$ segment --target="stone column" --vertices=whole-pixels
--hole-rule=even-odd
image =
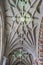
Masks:
[[[0,65],[1,65],[2,61],[2,59],[4,52],[4,47],[5,43],[4,40],[5,42],[4,38],[5,40],[4,33],[4,20],[3,9],[3,5],[1,0],[0,3]]]

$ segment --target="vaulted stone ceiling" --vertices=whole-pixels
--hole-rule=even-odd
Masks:
[[[42,14],[41,10],[42,12],[41,8],[42,10],[42,3],[43,1],[41,0],[5,0],[4,6],[5,5],[4,7],[5,11],[5,25],[6,39],[6,47],[5,52],[7,53],[3,54],[9,59],[9,64],[12,65],[18,65],[16,64],[21,65],[19,64],[24,65],[32,65],[33,61],[34,60],[38,58],[38,37],[40,25],[41,20],[43,12]]]

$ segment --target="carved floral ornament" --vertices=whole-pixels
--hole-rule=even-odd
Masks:
[[[5,15],[6,23],[5,21],[6,26],[5,24],[6,36],[6,42],[7,46],[6,44],[5,56],[8,58],[9,62],[8,64],[13,65],[32,65],[33,64],[33,60],[36,60],[38,56],[37,46],[35,45],[38,45],[37,40],[38,39],[37,34],[36,34],[38,29],[39,25],[38,25],[40,21],[40,14],[41,16],[40,12],[40,8],[42,1],[43,0],[32,0],[34,1],[30,0],[6,0],[5,3],[6,3],[5,6],[6,4],[5,9]],[[37,64],[36,62],[35,64]]]

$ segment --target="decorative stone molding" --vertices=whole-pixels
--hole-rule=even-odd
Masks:
[[[43,17],[40,25],[39,37],[39,65],[43,65]]]

